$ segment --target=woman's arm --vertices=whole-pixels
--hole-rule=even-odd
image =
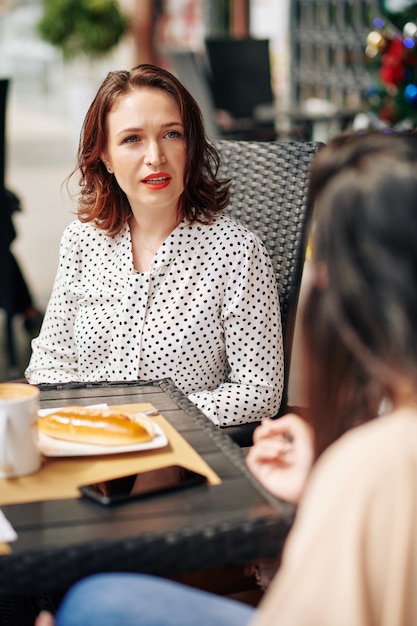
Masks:
[[[268,255],[261,241],[250,233],[238,253],[234,255],[231,269],[223,300],[221,313],[226,353],[229,370],[228,380],[212,391],[206,391],[190,394],[190,399],[216,424],[222,426],[241,424],[272,416],[276,414],[280,406],[283,388],[284,368],[282,332],[279,302],[275,275]]]
[[[78,261],[77,257],[78,249],[77,223],[75,222],[65,230],[61,240],[59,264],[52,291],[39,336],[32,341],[32,355],[25,373],[27,380],[33,384],[48,382],[69,382],[77,380],[77,370],[78,366],[77,353],[74,340],[74,322],[77,311],[77,301],[67,288],[69,276],[73,281],[77,273]]]

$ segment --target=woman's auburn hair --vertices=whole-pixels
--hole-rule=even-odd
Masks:
[[[302,325],[304,353],[304,385],[310,419],[316,437],[316,456],[351,427],[376,417],[383,401],[395,401],[398,388],[411,381],[417,382],[417,253],[417,134],[388,134],[372,132],[359,136],[352,134],[337,137],[319,152],[312,166],[309,202],[313,204],[315,213],[312,269],[313,281],[304,306]]]
[[[78,171],[80,189],[79,196],[78,217],[81,222],[91,222],[111,236],[118,234],[132,214],[128,199],[113,175],[109,173],[101,159],[102,153],[106,150],[108,137],[107,117],[120,97],[136,89],[147,87],[163,90],[173,97],[179,108],[184,128],[184,135],[186,150],[186,160],[184,190],[180,198],[178,210],[180,216],[190,222],[211,223],[228,206],[230,199],[230,180],[217,178],[221,157],[218,151],[206,138],[201,110],[193,97],[177,78],[165,69],[149,64],[142,64],[129,71],[125,70],[109,72],[99,88],[95,97],[87,112],[82,128],[77,157],[77,164],[69,179]]]

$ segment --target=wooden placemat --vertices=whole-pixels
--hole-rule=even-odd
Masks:
[[[162,467],[173,464],[179,464],[205,475],[211,485],[222,482],[218,476],[202,458],[168,422],[162,415],[151,416],[161,427],[167,436],[169,442],[166,447],[145,451],[122,454],[82,457],[44,457],[41,469],[32,475],[8,479],[0,479],[0,505],[79,497],[78,485],[103,481],[111,478]],[[120,405],[112,408],[133,412],[143,412],[154,409],[152,404],[136,404]]]

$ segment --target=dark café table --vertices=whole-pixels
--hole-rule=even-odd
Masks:
[[[270,496],[257,482],[246,468],[241,450],[229,437],[210,422],[169,379],[151,382],[41,385],[41,408],[76,404],[90,404],[105,402],[110,405],[150,402],[212,468],[221,479],[221,484],[196,486],[190,489],[110,508],[79,498],[8,505],[1,507],[18,534],[18,540],[12,544],[12,553],[0,557],[0,596],[23,596],[37,594],[61,593],[77,580],[92,573],[117,570],[145,572],[165,576],[174,576],[197,570],[244,564],[263,557],[275,557],[280,550],[293,519],[293,507]]]

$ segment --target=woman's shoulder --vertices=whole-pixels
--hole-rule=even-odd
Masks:
[[[401,408],[385,416],[378,417],[370,422],[354,428],[345,434],[325,451],[316,465],[316,474],[338,475],[338,479],[343,480],[343,474],[348,482],[356,476],[358,483],[366,487],[366,481],[380,480],[385,473],[392,475],[395,471],[399,473],[407,472],[411,466],[417,471],[417,410],[412,408]]]
[[[223,213],[216,218],[213,223],[213,227],[221,229],[235,231],[245,233],[254,234],[246,227],[236,218],[226,213]]]
[[[62,241],[68,245],[75,244],[78,242],[86,243],[90,242],[99,241],[105,238],[109,240],[114,239],[108,236],[107,233],[90,222],[82,222],[78,220],[74,220],[64,230],[62,237]],[[123,236],[123,230],[120,236]]]
[[[206,240],[210,241],[210,245],[220,252],[225,250],[228,254],[233,248],[236,263],[238,263],[244,258],[250,258],[255,262],[260,264],[264,267],[268,266],[272,269],[272,261],[265,245],[259,236],[232,217],[226,214],[221,214],[212,224],[205,227],[207,229]]]
[[[401,507],[414,497],[417,468],[417,411],[403,409],[354,428],[334,442],[320,457],[313,467],[298,509],[295,526],[299,529],[298,540],[302,536],[308,539],[312,528],[321,534],[326,527],[335,531],[335,537],[346,532],[352,533],[354,528],[368,527],[371,519],[375,521],[374,511],[390,511]]]
[[[207,227],[212,230],[212,231],[226,236],[230,236],[245,241],[263,245],[262,241],[258,235],[239,222],[238,220],[231,216],[226,214],[221,214],[212,224]]]
[[[332,447],[340,447],[341,450],[346,449],[349,453],[353,447],[365,453],[370,443],[383,445],[393,441],[406,442],[407,439],[411,439],[411,447],[417,451],[417,437],[411,436],[417,433],[417,409],[410,407],[403,407],[379,417],[376,418],[349,431],[338,440]],[[393,448],[389,444],[388,448]]]
[[[70,238],[79,238],[84,236],[88,236],[93,237],[99,234],[101,232],[91,223],[84,223],[78,220],[74,220],[68,224],[63,233],[63,237]]]

